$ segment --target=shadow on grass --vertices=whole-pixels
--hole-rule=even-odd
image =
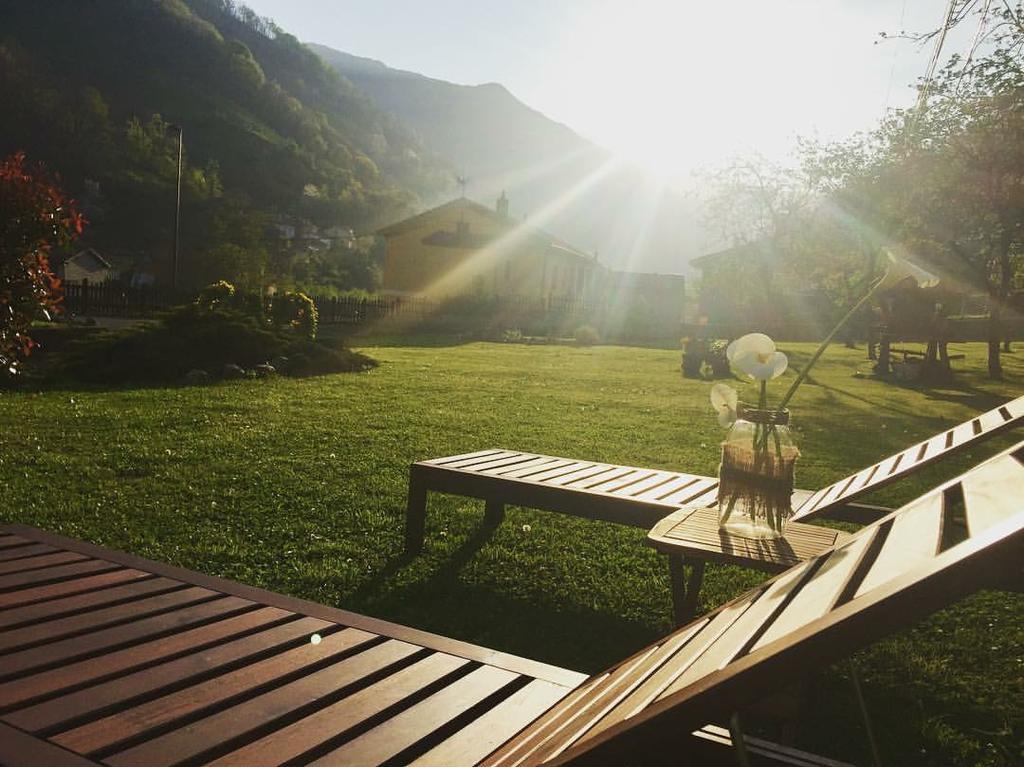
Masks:
[[[350,605],[361,611],[426,630],[576,671],[594,672],[625,656],[622,648],[636,649],[653,640],[657,634],[650,626],[591,610],[536,604],[506,596],[490,588],[466,583],[459,578],[462,570],[491,539],[498,526],[485,520],[431,573],[420,580],[390,589],[388,583],[420,556],[402,553],[390,561],[352,594]]]

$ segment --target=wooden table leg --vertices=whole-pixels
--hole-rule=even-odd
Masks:
[[[673,606],[673,615],[676,625],[682,625],[692,619],[695,614],[703,577],[705,564],[703,560],[693,559],[688,563],[682,554],[669,554],[669,573],[672,592]],[[690,564],[690,572],[688,578],[686,572],[686,564]]]
[[[411,467],[409,476],[408,495],[406,514],[405,547],[405,552],[410,555],[419,553],[423,548],[425,532],[425,522],[427,495],[426,484],[416,471],[415,467]]]
[[[495,498],[491,498],[486,500],[484,525],[489,528],[497,528],[504,519],[505,513],[505,506],[503,502]]]
[[[686,590],[686,596],[684,604],[685,621],[691,620],[696,614],[699,596],[702,585],[705,566],[705,561],[691,557],[690,560],[690,574]]]

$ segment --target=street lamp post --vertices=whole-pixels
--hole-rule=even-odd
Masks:
[[[176,130],[178,135],[176,194],[174,221],[171,283],[173,288],[178,288],[179,240],[180,216],[181,184],[183,149],[183,128],[175,123],[168,126],[171,130]]]

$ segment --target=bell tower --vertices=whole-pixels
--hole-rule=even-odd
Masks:
[[[504,190],[503,189],[500,196],[496,202],[496,210],[499,215],[506,217],[509,215],[509,202]]]

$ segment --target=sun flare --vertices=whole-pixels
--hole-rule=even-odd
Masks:
[[[566,80],[577,84],[565,98],[572,101],[574,110],[588,115],[579,123],[592,126],[589,137],[663,178],[677,178],[712,161],[754,149],[770,155],[784,152],[793,137],[785,127],[795,114],[813,119],[816,109],[814,94],[823,90],[827,76],[823,68],[806,67],[808,48],[828,60],[812,32],[827,11],[805,7],[800,14],[768,4],[741,4],[742,23],[728,26],[728,45],[723,45],[723,18],[717,7],[684,3],[641,0],[635,3],[604,3],[579,20],[565,49]],[[763,35],[764,29],[779,28],[779,15],[783,16],[785,34]],[[805,38],[801,49],[791,43],[796,35]],[[783,113],[791,119],[776,120]]]

